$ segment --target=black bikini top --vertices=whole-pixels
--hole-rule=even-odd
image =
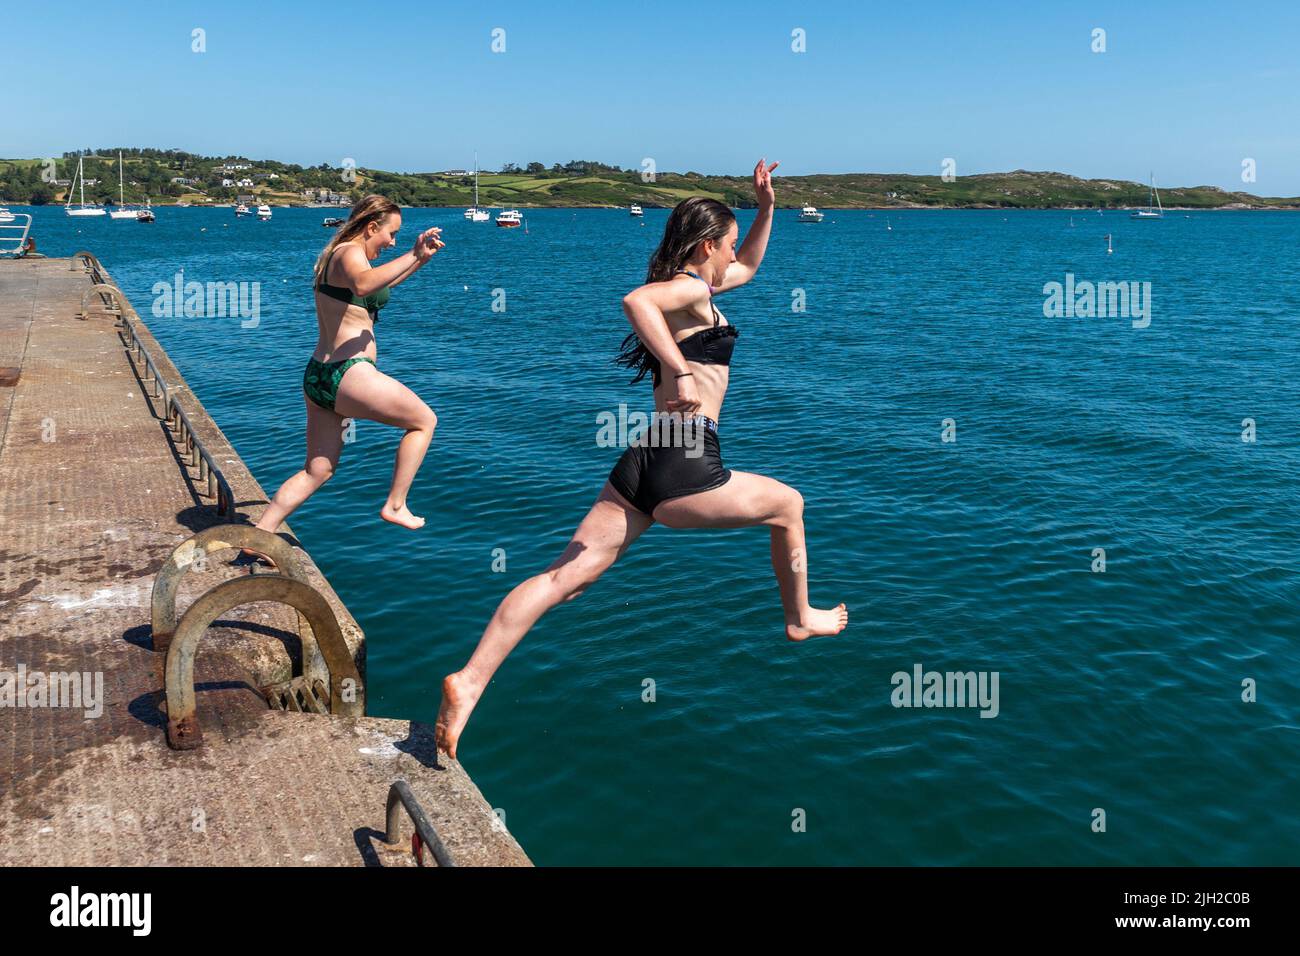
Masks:
[[[739,331],[733,324],[722,325],[720,315],[713,302],[711,285],[709,301],[714,320],[713,327],[701,330],[676,343],[683,357],[688,360],[703,364],[729,365]],[[657,359],[650,364],[655,388],[661,383],[660,364]],[[674,274],[685,274],[705,282],[697,273],[683,269]]]

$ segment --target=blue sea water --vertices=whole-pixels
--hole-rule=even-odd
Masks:
[[[819,226],[781,210],[758,278],[718,302],[740,331],[720,436],[727,465],[785,480],[805,495],[813,603],[848,603],[851,623],[840,637],[787,643],[764,530],[650,532],[586,595],[546,616],[500,669],[461,739],[461,761],[538,864],[1299,864],[1300,532],[1292,509],[1299,476],[1300,217],[1284,213],[1170,213],[1160,222],[1136,222],[1117,212],[831,211]],[[396,291],[377,326],[381,367],[420,393],[440,416],[436,439],[410,499],[429,524],[415,533],[379,521],[398,433],[362,422],[334,480],[292,517],[293,528],[367,632],[371,713],[433,721],[443,675],[463,665],[500,598],[559,554],[620,452],[596,444],[598,414],[650,405],[649,388],[610,363],[627,328],[619,299],[641,281],[667,211],[529,210],[527,232],[466,223],[458,210],[408,210],[396,254],[421,227],[443,225],[448,248]],[[269,493],[302,464],[302,368],[316,341],[309,271],[327,236],[320,210],[280,210],[265,224],[221,210],[159,208],[156,225],[73,220],[51,207],[34,210],[40,251],[62,256],[84,247],[100,256]],[[999,714],[984,719],[977,708],[895,708],[893,674],[925,670],[998,672]],[[1151,320],[1044,317],[1045,283],[1090,280],[1151,282]],[[184,280],[260,283],[260,320],[151,317],[154,285]],[[1243,681],[1256,682],[1258,701],[1243,702]]]

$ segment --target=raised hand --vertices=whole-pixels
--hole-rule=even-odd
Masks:
[[[755,194],[760,208],[771,208],[775,203],[775,198],[771,174],[779,165],[779,161],[767,166],[765,159],[760,159],[753,172]]]
[[[426,262],[439,250],[445,247],[445,243],[440,239],[441,227],[433,227],[418,235],[412,252],[420,262]]]

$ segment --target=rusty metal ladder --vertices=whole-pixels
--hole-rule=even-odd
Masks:
[[[270,601],[292,606],[310,626],[310,635],[302,633],[302,673],[287,681],[259,689],[273,709],[363,717],[364,691],[360,675],[342,634],[336,615],[324,597],[306,579],[290,545],[275,534],[247,525],[224,525],[206,529],[176,547],[155,577],[151,603],[152,639],[154,651],[165,653],[164,689],[167,705],[167,741],[172,748],[182,750],[197,749],[203,741],[197,720],[193,673],[199,642],[209,627],[220,615],[245,604]],[[210,553],[242,547],[266,555],[275,563],[278,573],[257,573],[226,580],[201,594],[177,622],[177,594],[184,572]]]
[[[399,850],[400,828],[400,810],[404,809],[414,826],[411,852],[419,866],[424,866],[423,849],[427,847],[439,867],[452,867],[457,866],[405,780],[397,780],[390,786],[386,806],[386,823],[385,842],[390,849]]]

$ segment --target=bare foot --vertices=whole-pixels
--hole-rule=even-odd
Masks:
[[[257,564],[276,568],[275,562],[268,556],[256,551],[252,551],[246,548],[240,548],[240,552],[233,563],[240,565]]]
[[[787,624],[786,633],[790,641],[801,641],[813,636],[835,635],[843,630],[847,623],[848,613],[845,605],[842,603],[831,609],[821,609],[809,608],[797,623]]]
[[[456,759],[458,740],[477,702],[479,695],[473,691],[469,681],[458,673],[449,675],[444,679],[442,700],[435,728],[436,747],[447,752],[452,759]]]
[[[418,529],[424,526],[425,522],[424,518],[412,514],[405,504],[400,508],[394,508],[386,503],[380,514],[383,519],[410,529]]]

